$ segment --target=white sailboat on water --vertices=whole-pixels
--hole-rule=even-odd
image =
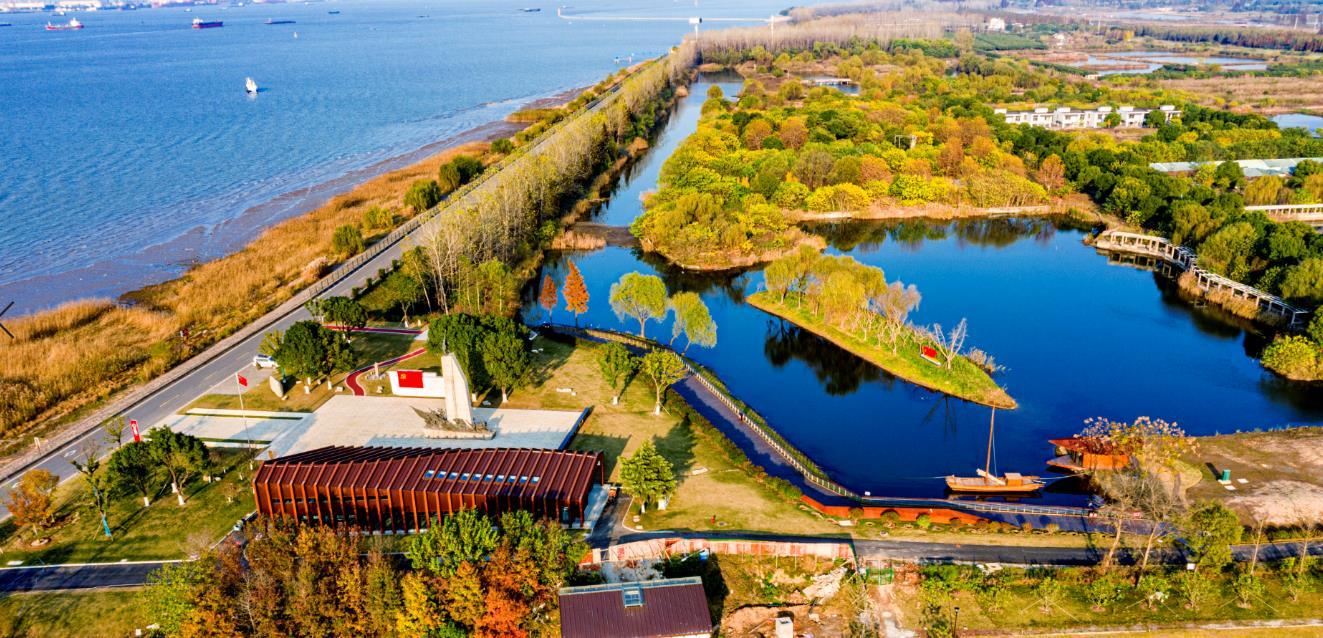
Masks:
[[[254,80],[250,77],[247,77],[245,83],[245,89],[248,94],[254,94],[258,93],[258,86]]]

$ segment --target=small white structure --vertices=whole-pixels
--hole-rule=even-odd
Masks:
[[[446,396],[442,377],[433,372],[417,370],[391,370],[388,374],[392,394],[396,396],[438,398]]]
[[[988,20],[986,28],[988,32],[1004,32],[1006,28],[1006,23],[1002,18],[992,17]]]
[[[1008,124],[1026,124],[1045,128],[1064,129],[1077,129],[1102,128],[1108,115],[1114,113],[1120,117],[1119,128],[1143,128],[1147,115],[1155,110],[1164,114],[1165,120],[1169,122],[1173,117],[1179,116],[1181,112],[1171,105],[1163,105],[1156,109],[1146,109],[1129,106],[1121,106],[1114,109],[1110,106],[1102,106],[1092,109],[1077,110],[1066,107],[1059,107],[1054,110],[1044,107],[1038,107],[1031,110],[1009,110],[1005,108],[994,109],[994,113],[1002,115]]]

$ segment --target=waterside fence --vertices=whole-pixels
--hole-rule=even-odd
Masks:
[[[793,470],[798,481],[790,481],[803,492],[801,501],[828,516],[874,518],[893,512],[902,520],[914,521],[922,514],[939,523],[958,521],[968,523],[989,519],[1021,525],[1027,523],[1040,527],[1054,523],[1065,529],[1083,529],[1095,512],[1089,508],[933,498],[862,495],[834,481],[804,454],[787,441],[762,417],[733,395],[713,373],[681,355],[692,377],[704,391],[732,413],[739,429],[764,443],[779,461]],[[664,344],[634,335],[600,328],[545,324],[540,328],[599,342],[610,341],[619,342],[638,351],[673,350]],[[770,475],[773,468],[763,467]]]
[[[1199,289],[1207,293],[1217,292],[1229,295],[1233,298],[1246,300],[1254,303],[1260,313],[1280,319],[1288,328],[1296,330],[1303,329],[1309,320],[1310,312],[1292,305],[1279,297],[1199,267],[1197,255],[1188,248],[1175,244],[1163,237],[1115,230],[1106,230],[1093,239],[1093,246],[1099,250],[1140,255],[1158,259],[1194,276]]]

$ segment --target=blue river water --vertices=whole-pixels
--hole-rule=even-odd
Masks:
[[[277,220],[308,210],[383,163],[505,117],[527,101],[595,83],[630,60],[662,54],[692,29],[686,21],[569,21],[558,18],[555,5],[524,0],[344,0],[336,2],[85,12],[58,17],[42,14],[7,14],[0,33],[0,229],[0,300],[17,299],[19,314],[87,295],[112,296],[177,274],[189,264],[231,252]],[[575,15],[764,17],[785,7],[771,0],[707,0],[702,5],[642,0],[588,0],[572,8]],[[74,17],[86,25],[82,31],[46,32],[41,26]],[[192,19],[224,20],[224,28],[191,30]],[[263,88],[256,97],[247,97],[242,86],[249,75]],[[294,24],[266,25],[267,20],[294,20]]]
[[[917,285],[924,299],[911,319],[918,324],[969,322],[969,345],[990,352],[1006,370],[997,377],[1021,406],[997,415],[996,456],[1000,470],[1047,475],[1044,461],[1054,454],[1048,440],[1078,432],[1090,416],[1126,420],[1144,415],[1176,422],[1193,435],[1323,423],[1323,394],[1273,378],[1253,359],[1264,339],[1181,299],[1169,281],[1151,272],[1115,264],[1082,243],[1086,230],[1059,227],[1047,220],[1002,219],[988,221],[880,223],[855,222],[808,227],[829,239],[829,250],[884,269],[888,277]],[[691,348],[687,354],[715,371],[735,393],[843,485],[876,495],[941,496],[946,473],[969,475],[984,462],[990,410],[914,386],[742,302],[763,284],[759,270],[717,274],[684,272],[631,248],[612,247],[590,252],[552,253],[543,268],[561,282],[570,259],[584,272],[591,302],[580,323],[634,332],[637,324],[616,318],[608,304],[610,285],[630,270],[661,275],[672,293],[688,289],[702,294],[718,326],[718,343],[713,349]],[[594,221],[626,226],[641,210],[637,194],[656,188],[656,174],[667,152],[695,127],[697,110],[708,84],[699,82],[668,123],[650,155],[642,158]],[[1064,478],[1032,500],[1051,503],[1078,503],[1084,498],[1075,482]],[[670,323],[651,323],[647,335],[669,340]],[[525,313],[530,320],[542,312],[530,298]],[[569,321],[566,311],[558,310],[557,321]]]

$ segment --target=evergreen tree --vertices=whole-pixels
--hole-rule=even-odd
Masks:
[[[673,468],[670,462],[658,452],[652,440],[647,440],[633,454],[621,461],[621,478],[624,489],[639,501],[641,512],[648,505],[662,499],[666,499],[673,493],[676,486],[676,480]]]

